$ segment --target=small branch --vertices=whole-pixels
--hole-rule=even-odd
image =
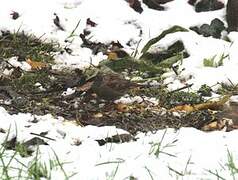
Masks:
[[[174,72],[176,75],[177,77],[179,74],[177,71],[176,66],[173,66],[171,67]]]
[[[29,133],[32,135],[38,136],[44,138],[54,141],[55,141],[57,140],[46,136],[45,136],[35,133]]]
[[[175,92],[183,90],[189,88],[193,86],[193,84],[189,84],[185,86],[174,90],[169,92],[168,94],[171,94]]]

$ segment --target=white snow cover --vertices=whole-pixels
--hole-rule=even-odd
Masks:
[[[232,176],[231,175],[227,165],[229,163],[228,156],[228,152],[232,153],[235,164],[237,161],[238,153],[236,143],[238,136],[237,131],[227,132],[213,132],[207,133],[191,128],[182,128],[177,131],[173,129],[160,130],[155,133],[148,133],[146,134],[140,133],[136,136],[137,140],[132,142],[120,144],[107,144],[103,146],[99,146],[95,140],[98,140],[118,134],[127,133],[123,130],[117,129],[114,127],[93,127],[95,126],[80,127],[68,122],[64,122],[62,118],[56,119],[49,115],[43,116],[33,116],[30,114],[9,115],[3,108],[0,108],[1,123],[0,128],[7,130],[10,128],[8,139],[17,135],[17,141],[25,141],[35,137],[29,133],[35,133],[48,132],[47,136],[56,140],[56,141],[44,139],[50,146],[40,145],[39,148],[41,162],[49,162],[49,159],[55,159],[54,151],[56,153],[61,163],[65,163],[64,169],[69,177],[71,174],[78,173],[71,178],[76,180],[81,179],[109,179],[113,177],[118,180],[127,179],[131,176],[139,179],[148,180],[152,177],[155,179],[183,179],[182,175],[176,173],[184,174],[185,179],[214,179],[217,177],[212,174],[218,172],[219,176],[227,178]],[[62,171],[53,170],[51,173],[53,179],[64,179],[64,175]],[[26,166],[34,157],[23,158],[18,155],[15,158]],[[21,169],[22,165],[15,161],[10,166]],[[1,143],[5,140],[6,134],[0,133]],[[76,146],[76,142],[81,142],[81,145]],[[158,147],[161,152],[156,154]],[[34,123],[35,118],[40,122]],[[10,150],[9,155],[15,153]],[[11,171],[13,176],[17,172]]]
[[[215,179],[219,176],[226,179],[238,178],[237,174],[233,174],[227,165],[230,161],[228,155],[230,151],[236,166],[238,158],[237,142],[238,134],[236,130],[228,133],[222,132],[205,133],[192,128],[182,128],[176,131],[174,129],[160,130],[155,133],[139,133],[135,142],[119,144],[107,144],[100,147],[95,140],[127,132],[113,127],[96,127],[92,126],[80,127],[72,123],[64,122],[62,118],[54,118],[50,115],[36,117],[30,114],[9,115],[4,109],[0,107],[0,128],[6,130],[10,129],[9,139],[17,134],[18,141],[25,141],[35,136],[29,133],[49,132],[47,136],[55,139],[57,141],[46,140],[49,146],[43,145],[39,147],[41,161],[47,162],[51,159],[55,159],[54,150],[61,162],[69,162],[62,166],[68,175],[77,173],[69,179],[79,180],[128,179],[132,176],[141,180],[154,179],[164,180],[173,179]],[[157,11],[149,9],[143,4],[144,11],[139,14],[129,7],[127,2],[123,0],[21,0],[2,0],[0,8],[0,29],[14,31],[20,30],[43,38],[49,41],[53,40],[59,42],[62,47],[67,46],[74,50],[72,55],[64,53],[56,55],[55,59],[57,63],[56,68],[67,66],[84,68],[91,63],[96,65],[106,57],[101,54],[93,56],[90,49],[80,47],[82,42],[78,35],[86,28],[86,19],[89,18],[99,24],[95,27],[90,27],[91,39],[100,42],[119,41],[129,53],[133,52],[140,40],[139,52],[148,40],[158,35],[164,30],[174,25],[179,25],[185,28],[196,25],[209,24],[212,19],[217,18],[225,22],[225,9],[208,12],[196,13],[186,0],[175,0],[165,5],[167,11]],[[177,40],[182,40],[190,57],[183,60],[181,68],[186,68],[178,78],[172,71],[166,75],[166,82],[171,82],[170,88],[175,89],[183,85],[179,79],[187,79],[189,83],[194,83],[193,89],[197,89],[203,84],[213,85],[218,82],[231,80],[234,84],[238,83],[237,65],[238,32],[233,32],[228,35],[232,43],[217,39],[203,37],[189,30],[189,32],[180,32],[168,35],[154,46],[165,48]],[[229,55],[224,61],[224,65],[216,68],[203,66],[203,58],[210,58],[216,55],[217,62],[221,55]],[[65,31],[61,31],[53,24],[54,12],[58,15]],[[66,179],[59,167],[58,170],[52,170],[51,179]],[[18,154],[16,159],[27,166],[34,157],[21,158]],[[11,19],[12,10],[18,12],[21,16],[15,20]],[[11,166],[21,168],[21,164],[14,160]],[[74,33],[74,37],[68,38],[79,22],[79,26]],[[125,44],[131,39],[135,43],[130,47]],[[8,134],[0,133],[2,143]],[[12,176],[17,175],[18,171],[11,170]],[[81,145],[76,146],[75,141],[81,141]],[[10,156],[15,151],[6,151]],[[34,118],[40,121],[37,123],[33,123]],[[156,155],[158,148],[162,152]],[[70,39],[71,43],[65,42]],[[143,33],[140,37],[141,29]]]

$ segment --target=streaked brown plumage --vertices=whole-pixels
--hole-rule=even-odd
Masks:
[[[123,78],[117,74],[99,74],[95,77],[94,81],[93,86],[92,84],[91,90],[95,93],[101,98],[105,99],[106,100],[114,100],[122,96],[128,91],[131,89],[142,86],[142,85],[132,82]]]

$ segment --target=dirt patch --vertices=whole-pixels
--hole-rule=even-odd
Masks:
[[[124,129],[134,135],[139,131],[142,132],[155,131],[159,129],[166,128],[195,127],[201,130],[205,125],[222,118],[222,117],[208,110],[199,110],[188,113],[171,112],[170,109],[176,106],[185,104],[194,105],[206,102],[202,96],[211,94],[210,89],[206,87],[202,88],[201,92],[186,92],[181,90],[188,89],[193,85],[188,84],[184,87],[174,91],[168,91],[167,87],[160,76],[170,68],[176,69],[172,64],[180,59],[176,56],[172,56],[178,52],[184,53],[184,48],[181,43],[177,43],[175,50],[170,53],[168,62],[155,62],[147,60],[137,60],[128,56],[121,58],[117,54],[116,59],[103,61],[98,68],[91,67],[83,71],[78,69],[51,70],[49,60],[52,59],[52,55],[56,50],[54,45],[45,43],[32,36],[28,36],[23,33],[17,34],[12,34],[5,32],[1,38],[3,39],[0,44],[3,50],[0,52],[3,56],[0,62],[0,105],[4,107],[9,113],[14,114],[21,112],[42,115],[49,113],[55,116],[61,116],[70,121],[74,121],[80,125],[113,126]],[[20,67],[16,67],[10,64],[7,59],[11,56],[18,56],[24,50],[23,57],[18,57],[19,62],[21,60],[25,61],[29,58],[34,57],[41,62],[31,61],[32,71],[23,71]],[[141,101],[135,101],[128,103],[115,103],[114,101],[127,94],[131,97],[139,96]],[[133,77],[142,77],[136,82],[132,82]],[[150,102],[149,98],[155,98],[157,103]],[[231,89],[237,92],[236,86]],[[152,79],[158,83],[150,83]],[[5,69],[12,73],[6,74]],[[21,43],[23,43],[24,47],[20,47]],[[37,57],[34,55],[43,55]],[[6,46],[10,46],[9,50]],[[41,63],[47,63],[47,65]]]
[[[209,122],[214,119],[213,115],[207,110],[181,114],[169,112],[166,108],[168,109],[179,104],[195,103],[199,103],[204,100],[195,94],[182,92],[175,92],[171,94],[164,88],[142,86],[138,89],[135,83],[131,83],[127,80],[123,80],[121,84],[126,83],[124,91],[119,94],[118,98],[126,93],[131,94],[131,96],[137,95],[151,97],[157,97],[159,104],[155,104],[142,98],[141,102],[136,102],[129,104],[115,104],[114,99],[104,98],[105,94],[100,95],[100,92],[93,88],[94,84],[98,85],[96,81],[101,80],[98,75],[86,81],[86,76],[79,70],[73,70],[56,72],[51,70],[41,70],[43,71],[28,72],[19,78],[12,81],[5,82],[5,86],[1,86],[0,93],[2,102],[1,105],[7,109],[9,113],[28,112],[38,115],[43,115],[49,113],[57,116],[61,116],[68,120],[75,121],[81,125],[110,126],[115,126],[126,130],[132,134],[136,134],[138,131],[142,132],[155,131],[159,129],[166,128],[194,127],[199,129]],[[99,89],[111,93],[111,89],[102,87]],[[67,94],[69,88],[75,92]],[[91,82],[93,83],[87,87],[83,87]],[[131,89],[131,85],[136,86]],[[82,87],[87,88],[82,90]],[[100,82],[101,84],[106,82]]]

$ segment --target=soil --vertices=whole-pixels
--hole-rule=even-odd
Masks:
[[[74,121],[80,125],[84,126],[88,125],[103,126],[115,126],[123,129],[134,135],[138,132],[142,132],[155,131],[164,128],[169,128],[194,127],[200,129],[205,125],[217,118],[211,111],[207,110],[198,111],[190,113],[177,113],[171,112],[167,109],[179,104],[191,101],[194,97],[182,93],[183,98],[177,96],[165,95],[166,91],[160,91],[156,88],[152,90],[155,92],[145,95],[157,96],[160,100],[160,104],[156,105],[148,101],[143,101],[139,103],[135,102],[131,104],[117,104],[112,100],[106,100],[91,91],[90,85],[82,91],[82,87],[89,82],[98,79],[93,77],[90,81],[85,81],[84,75],[77,71],[54,72],[51,70],[44,70],[42,71],[29,72],[35,74],[34,79],[29,80],[23,78],[24,76],[29,78],[26,74],[19,78],[5,82],[5,86],[1,86],[0,90],[1,104],[9,113],[13,114],[21,112],[28,112],[37,115],[43,115],[49,113],[57,116],[61,116],[70,121]],[[135,94],[144,96],[149,89],[145,86],[135,93]],[[72,88],[76,91],[70,95],[63,95],[68,88]],[[35,82],[41,82],[41,86],[46,89],[42,91],[35,87]],[[21,83],[24,79],[25,84]],[[163,96],[163,98],[158,97]]]

